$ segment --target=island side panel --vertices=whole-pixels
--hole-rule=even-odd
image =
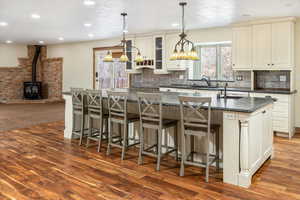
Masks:
[[[238,185],[239,163],[239,141],[240,127],[239,123],[238,114],[234,112],[223,112],[223,182],[235,185]]]
[[[72,137],[72,130],[73,122],[72,105],[72,95],[63,95],[63,97],[65,100],[65,125],[64,134],[64,138],[69,139],[73,138]]]

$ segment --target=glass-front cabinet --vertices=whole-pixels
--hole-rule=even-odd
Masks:
[[[129,59],[128,63],[127,61],[126,64],[126,73],[141,73],[141,71],[136,69],[136,63],[134,62],[134,58],[136,51],[131,47],[135,45],[134,42],[135,42],[134,39],[128,39],[126,42],[126,54]]]
[[[166,65],[166,55],[165,50],[166,52],[165,43],[165,36],[163,35],[157,35],[153,37],[154,45],[154,73],[157,74],[166,74],[168,73]]]

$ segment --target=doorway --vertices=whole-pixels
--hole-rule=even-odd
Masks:
[[[122,49],[118,48],[111,49],[107,48],[95,48],[94,51],[94,58],[93,81],[93,88],[98,90],[101,89],[108,90],[106,89],[119,88],[128,88],[130,83],[130,78],[128,74],[126,72],[126,63],[123,63],[119,62],[119,59],[122,54]],[[113,62],[103,62],[103,60],[106,55],[108,50],[112,51]]]

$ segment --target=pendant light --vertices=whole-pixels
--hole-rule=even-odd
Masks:
[[[121,13],[121,15],[123,19],[123,36],[121,42],[122,43],[116,46],[121,46],[123,48],[121,57],[119,59],[120,62],[130,62],[126,53],[126,43],[127,41],[125,36],[126,30],[126,19],[127,13]],[[131,45],[131,48],[133,48],[137,50],[137,56],[136,56],[134,61],[137,62],[143,62],[143,57],[141,55],[139,48],[135,47],[136,46]],[[113,62],[113,59],[111,51],[108,51],[106,56],[104,57],[103,61],[106,62]]]
[[[180,35],[179,34],[180,39],[176,44],[172,56],[171,54],[170,60],[191,60],[195,61],[200,59],[199,58],[195,49],[194,43],[187,39],[186,40],[187,35],[185,32],[185,27],[184,16],[185,18],[184,7],[188,4],[185,2],[180,2],[179,4],[182,8],[182,31]]]

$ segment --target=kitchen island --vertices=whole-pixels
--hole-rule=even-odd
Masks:
[[[273,156],[273,141],[272,118],[273,99],[269,98],[256,98],[252,97],[234,98],[218,98],[213,94],[211,103],[212,115],[212,122],[222,124],[220,138],[222,142],[221,149],[221,154],[223,158],[223,182],[231,184],[246,187],[250,187],[253,174],[260,168],[267,159]],[[189,96],[207,97],[209,95],[199,93],[195,94],[168,92],[161,92],[163,95],[162,99],[163,105],[163,117],[167,118],[180,120],[178,95]],[[65,110],[65,127],[64,138],[72,138],[72,98],[70,92],[65,92],[64,97],[66,105]],[[130,93],[128,100],[128,113],[138,113],[138,106],[136,93],[141,90],[131,89],[122,89],[122,91],[126,91]],[[130,131],[140,130],[137,128],[131,128]],[[104,99],[106,102],[107,95],[103,94]],[[103,104],[107,107],[106,103]]]

